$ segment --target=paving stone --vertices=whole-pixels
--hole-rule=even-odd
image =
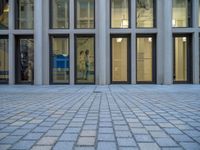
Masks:
[[[11,146],[12,145],[6,144],[0,144],[0,150],[8,150]]]
[[[37,144],[40,145],[54,145],[55,141],[56,143],[57,137],[42,137],[38,142]]]
[[[76,141],[78,136],[78,134],[67,133],[69,134],[64,133],[64,135],[63,133],[59,139],[59,141]]]
[[[139,146],[141,150],[160,150],[159,146],[155,143],[139,143]]]
[[[29,140],[37,140],[41,138],[43,134],[44,133],[29,133],[22,139]]]
[[[34,141],[22,140],[18,142],[10,149],[18,149],[25,150],[29,149],[33,146],[36,141]]]
[[[150,135],[146,134],[141,134],[143,135],[134,135],[135,138],[137,142],[143,142],[141,143],[149,142],[153,142],[153,140]]]
[[[54,150],[72,150],[73,148],[74,143],[72,142],[57,142],[53,149]]]
[[[182,142],[179,144],[185,148],[183,149],[190,150],[199,150],[200,148],[200,144],[192,142]]]
[[[115,142],[98,142],[97,149],[98,150],[116,150],[117,149],[116,144]]]
[[[77,145],[89,146],[93,146],[95,143],[95,137],[80,137],[78,140]]]
[[[170,138],[155,138],[156,142],[161,146],[164,147],[162,146],[169,147],[178,146],[175,141],[174,141]]]
[[[92,136],[96,136],[96,131],[94,130],[82,130],[81,134],[79,135],[82,136],[86,136],[91,137]]]
[[[98,133],[98,140],[101,141],[107,141],[105,142],[110,141],[115,141],[115,139],[114,134],[104,134],[100,133],[99,135]]]
[[[31,150],[51,150],[52,148],[52,146],[33,146]]]
[[[134,138],[117,138],[118,145],[121,146],[136,146],[136,142],[132,139]]]

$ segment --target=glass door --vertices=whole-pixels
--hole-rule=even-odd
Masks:
[[[137,38],[137,53],[136,57],[137,57],[136,61],[137,67],[137,83],[156,83],[156,58],[155,41],[155,37],[152,35],[138,35]]]
[[[174,40],[174,77],[174,83],[191,83],[192,81],[192,58],[191,39],[189,35],[174,35],[173,42]]]
[[[111,83],[130,83],[130,52],[129,47],[130,49],[129,42],[129,36],[125,35],[112,35],[111,38]]]
[[[34,44],[33,37],[31,36],[17,36],[16,41],[16,83],[21,84],[33,84],[34,78]]]

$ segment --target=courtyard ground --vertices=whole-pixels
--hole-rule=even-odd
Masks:
[[[181,149],[194,150],[200,150],[200,85],[168,85],[118,85],[98,86],[94,85],[38,86],[26,86],[24,85],[12,86],[0,85],[0,150],[9,149],[20,149],[47,150],[51,149],[60,150],[131,150],[139,149],[144,150],[154,150],[158,149],[169,150],[177,150]]]

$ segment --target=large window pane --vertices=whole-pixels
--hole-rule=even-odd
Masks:
[[[95,4],[94,1],[96,0],[76,0],[76,28],[94,28],[94,8]]]
[[[76,74],[76,83],[94,83],[95,77],[95,56],[94,41],[94,37],[76,37]]]
[[[191,12],[190,14],[191,10],[191,1],[189,0],[173,0],[173,9],[172,24],[173,27],[189,27],[191,23],[190,24],[191,18]]]
[[[50,11],[51,17],[50,15],[51,23],[51,28],[69,28],[69,0],[51,0],[51,3],[52,7],[51,5],[52,10],[50,10]]]
[[[111,28],[129,28],[129,0],[111,0]]]
[[[128,38],[119,36],[119,37],[112,38],[112,81],[113,83],[122,82],[128,82],[128,50]]]
[[[31,37],[27,37],[23,36],[25,37],[17,37],[17,41],[16,56],[16,82],[19,83],[33,83],[34,75],[34,45],[33,38]]]
[[[1,0],[0,3],[0,29],[7,29],[8,27],[8,15],[9,9],[8,4],[8,0]]]
[[[4,36],[0,37],[0,83],[4,82],[8,82],[8,41],[7,37],[2,37]]]
[[[16,4],[17,13],[16,24],[16,28],[21,29],[33,29],[34,23],[34,0],[17,0],[17,6]]]
[[[137,27],[140,28],[153,28],[154,26],[154,11],[156,11],[154,5],[155,5],[154,0],[137,0],[137,17],[136,15],[137,23]]]
[[[175,73],[174,80],[177,81],[187,81],[187,37],[176,37],[175,40],[175,51],[174,55],[175,59]]]
[[[51,61],[51,82],[54,83],[69,83],[69,64],[69,41],[68,37],[56,36],[52,36],[52,44]]]
[[[137,40],[137,82],[152,82],[153,80],[153,54],[152,56],[153,48],[153,40],[155,40],[151,37],[138,37]]]

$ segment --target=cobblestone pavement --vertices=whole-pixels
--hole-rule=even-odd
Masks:
[[[0,86],[0,150],[9,149],[21,149],[44,150],[52,149],[57,150],[131,150],[139,149],[144,150],[155,150],[159,149],[168,150],[177,150],[181,149],[194,150],[200,150],[200,85],[173,85],[169,86],[153,85],[130,85],[90,86],[86,85],[80,86],[3,86]]]

